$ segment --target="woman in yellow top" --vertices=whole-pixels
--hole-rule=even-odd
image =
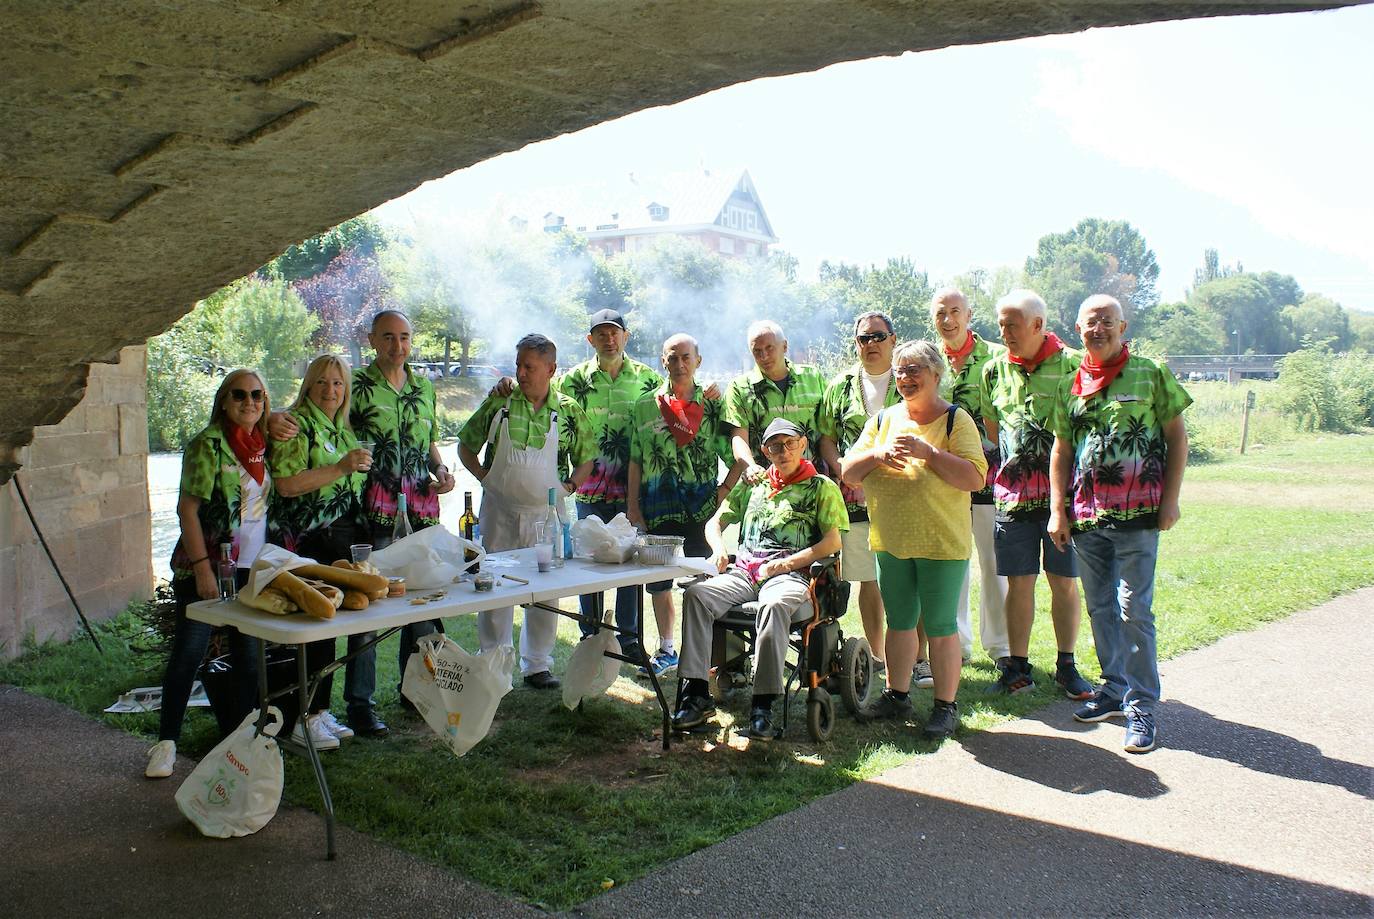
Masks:
[[[871,416],[853,447],[842,460],[842,477],[848,484],[864,486],[870,519],[870,544],[876,556],[879,588],[887,613],[886,661],[888,687],[868,712],[874,718],[908,718],[914,714],[909,692],[918,647],[917,624],[922,624],[929,638],[934,684],[934,709],[922,733],[934,739],[951,735],[959,724],[956,700],[961,664],[956,615],[971,548],[970,493],[983,487],[987,468],[977,427],[968,414],[939,396],[945,363],[939,347],[927,341],[914,341],[902,344],[892,353],[896,385],[903,402]]]

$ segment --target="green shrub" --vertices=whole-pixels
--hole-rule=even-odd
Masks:
[[[1351,428],[1356,408],[1346,405],[1337,386],[1337,367],[1340,361],[1325,346],[1308,346],[1286,356],[1278,362],[1279,375],[1276,404],[1281,412],[1294,420],[1300,431],[1345,431]]]
[[[1362,351],[1355,351],[1338,356],[1332,363],[1332,371],[1336,393],[1347,426],[1353,428],[1374,425],[1374,361],[1369,353]]]
[[[463,424],[471,413],[450,410],[442,405],[436,405],[436,412],[440,439],[447,440],[457,438]]]

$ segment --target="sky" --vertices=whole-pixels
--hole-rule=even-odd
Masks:
[[[519,202],[558,199],[559,188],[639,174],[748,168],[780,244],[811,278],[822,260],[868,264],[906,255],[939,282],[974,267],[1021,266],[1043,234],[1067,230],[1086,216],[1129,220],[1155,251],[1161,270],[1159,290],[1165,300],[1181,299],[1207,247],[1217,248],[1223,263],[1294,275],[1306,292],[1322,292],[1349,307],[1374,312],[1374,102],[1374,5],[1336,11],[1162,23],[941,50],[836,65],[811,73],[752,81],[527,146],[424,185],[374,211],[382,221],[400,226],[432,220],[482,220]]]

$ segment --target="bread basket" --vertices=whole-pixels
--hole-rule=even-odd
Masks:
[[[643,544],[638,548],[637,559],[641,564],[652,565],[666,565],[681,554],[685,539],[679,536],[650,536],[643,537]]]

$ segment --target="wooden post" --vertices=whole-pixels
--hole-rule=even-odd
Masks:
[[[1248,436],[1248,427],[1251,409],[1255,399],[1254,391],[1248,390],[1244,399],[1242,417],[1242,424],[1240,442],[1240,453],[1245,455]]]

